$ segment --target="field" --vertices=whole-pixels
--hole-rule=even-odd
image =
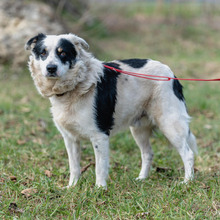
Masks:
[[[149,178],[145,181],[138,183],[135,179],[139,174],[141,160],[139,150],[128,131],[119,134],[111,139],[111,146],[110,171],[107,190],[95,188],[94,157],[91,145],[87,142],[82,142],[82,161],[81,165],[84,171],[76,187],[69,189],[62,189],[68,182],[69,172],[67,155],[62,138],[53,124],[49,110],[50,106],[49,101],[41,97],[36,90],[26,67],[16,75],[4,65],[0,74],[0,219],[150,219],[220,219],[220,103],[219,99],[220,89],[219,82],[182,82],[187,105],[188,112],[192,116],[191,129],[197,138],[199,153],[195,161],[195,180],[186,185],[179,184],[184,175],[182,160],[159,131],[155,131],[151,141],[154,152],[153,166]],[[119,59],[133,57],[156,59],[169,65],[177,77],[206,78],[220,78],[220,46],[219,35],[220,9],[216,7],[208,7],[196,5],[177,5],[165,6],[160,8],[142,3],[143,4],[120,5],[104,8],[94,8],[90,10],[91,21],[85,23],[82,28],[80,22],[75,21],[75,27],[79,35],[83,37],[89,42],[91,51],[101,60]]]

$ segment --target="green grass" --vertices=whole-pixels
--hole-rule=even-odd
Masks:
[[[197,137],[199,152],[195,162],[195,180],[187,185],[179,185],[184,175],[182,162],[176,151],[170,147],[166,140],[160,132],[156,131],[151,140],[155,156],[150,176],[146,181],[140,182],[134,181],[140,170],[141,159],[139,150],[136,146],[129,132],[120,133],[111,139],[110,171],[107,191],[94,187],[95,179],[94,166],[89,167],[87,171],[83,173],[76,187],[66,190],[61,187],[68,185],[69,172],[67,156],[62,138],[53,124],[49,110],[49,101],[38,94],[25,67],[24,73],[14,75],[2,70],[0,77],[0,219],[11,219],[15,218],[26,219],[216,219],[220,218],[220,181],[220,104],[219,97],[220,91],[219,82],[206,83],[196,82],[183,82],[188,111],[192,117],[191,129]],[[191,9],[189,18],[194,20],[189,25],[185,14],[184,25],[180,27],[173,22],[166,24],[167,12],[161,15],[164,19],[155,23],[155,13],[147,12],[144,7],[139,12],[136,8],[132,9],[128,7],[119,18],[125,21],[125,15],[130,14],[130,25],[136,16],[141,13],[142,19],[154,18],[146,28],[140,20],[135,35],[125,28],[123,33],[103,23],[96,23],[96,29],[100,25],[105,27],[107,31],[104,36],[94,34],[90,42],[92,49],[100,59],[108,59],[134,57],[145,57],[149,54],[153,58],[169,64],[177,76],[200,77],[214,78],[220,76],[219,67],[220,54],[218,50],[219,46],[219,32],[211,26],[206,26],[202,23],[196,27],[191,24],[202,17],[197,9]],[[82,168],[94,160],[94,155],[91,145],[87,142],[82,142]],[[29,197],[22,195],[22,189],[35,188],[36,192]],[[45,170],[50,170],[52,174],[51,178],[45,175]],[[163,171],[157,172],[157,167],[168,168]],[[84,35],[90,33],[93,29],[85,30]],[[103,16],[100,11],[97,19]],[[16,203],[17,207],[13,208],[12,203]],[[177,16],[176,12],[171,16]],[[215,12],[215,16],[220,15]]]

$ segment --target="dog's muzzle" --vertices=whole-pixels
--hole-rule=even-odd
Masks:
[[[47,68],[47,75],[45,76],[50,77],[58,77],[57,72],[57,65],[52,64],[48,64],[46,68]]]

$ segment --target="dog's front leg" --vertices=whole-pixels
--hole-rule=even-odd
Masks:
[[[79,141],[74,138],[73,136],[67,135],[63,135],[65,144],[67,150],[69,162],[70,176],[68,187],[73,186],[71,185],[76,185],[77,182],[79,178],[81,173],[80,170],[80,145]]]
[[[109,138],[107,135],[103,134],[101,135],[99,135],[96,137],[91,138],[91,141],[94,149],[96,162],[96,184],[98,187],[102,187],[107,188],[106,183],[107,177],[108,179],[109,160]]]

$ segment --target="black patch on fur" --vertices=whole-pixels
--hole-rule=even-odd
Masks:
[[[140,68],[144,66],[148,61],[148,59],[127,59],[123,60],[119,60],[119,61],[124,63],[128,65],[133,68]]]
[[[45,60],[48,55],[48,53],[45,49],[45,47],[43,43],[43,41],[46,37],[46,35],[45,35],[41,33],[42,34],[39,34],[33,38],[28,41],[27,45],[29,45],[29,46],[33,43],[35,43],[35,45],[33,49],[33,53],[35,54],[36,59],[38,59],[42,58],[42,60]],[[43,57],[42,54],[44,51],[45,55]]]
[[[183,87],[179,81],[180,80],[173,80],[173,89],[174,93],[179,100],[184,101],[185,99],[183,93]]]
[[[95,102],[96,118],[96,123],[99,129],[106,134],[109,135],[112,128],[114,124],[114,118],[113,116],[117,99],[117,78],[121,74],[117,72],[104,67],[103,72],[104,70],[104,74],[100,82],[97,83],[96,92]],[[118,64],[112,62],[110,63],[102,63],[104,64],[115,68],[120,69]]]
[[[47,38],[45,37],[47,36],[42,33],[41,33],[37,35],[32,38],[26,43],[27,47],[30,47],[32,45],[30,44],[37,43],[37,41],[42,41],[40,40]]]
[[[69,63],[69,68],[72,68],[72,66],[75,62],[76,57],[77,53],[74,46],[70,41],[65,39],[61,39],[58,44],[57,48],[56,49],[56,53],[59,58],[63,64]],[[62,48],[62,52],[60,52],[59,53],[58,48]],[[62,54],[64,53],[65,55]]]

